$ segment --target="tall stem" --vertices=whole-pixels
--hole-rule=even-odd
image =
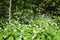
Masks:
[[[11,22],[11,12],[12,0],[10,0],[9,5],[9,25]]]

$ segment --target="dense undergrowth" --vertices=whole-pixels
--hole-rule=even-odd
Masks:
[[[0,0],[0,40],[60,40],[60,0]]]
[[[60,39],[60,29],[59,29],[60,27],[59,27],[59,23],[58,24],[57,21],[52,19],[52,17],[51,16],[48,16],[43,14],[43,15],[40,15],[37,17],[36,15],[35,18],[33,19],[32,15],[31,18],[29,19],[27,17],[24,17],[23,18],[21,17],[21,19],[18,20],[12,19],[12,23],[11,24],[8,24],[8,22],[2,23],[2,22],[4,22],[4,21],[2,21],[0,26],[2,26],[0,27],[0,40],[59,40]],[[23,19],[24,18],[24,19]]]

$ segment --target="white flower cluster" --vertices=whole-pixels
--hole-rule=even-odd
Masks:
[[[22,35],[20,35],[19,40],[23,40],[21,39],[22,37]]]
[[[22,26],[20,25],[22,24],[18,24],[18,27]]]
[[[27,29],[29,25],[25,25],[25,26]]]
[[[23,31],[25,30],[21,30],[21,33],[25,32]]]
[[[24,37],[24,40],[28,39],[25,37]]]
[[[20,35],[19,40],[23,40],[21,39],[22,37],[22,35]],[[24,37],[24,40],[28,39],[25,37]]]
[[[15,23],[18,23],[18,21],[15,21]]]
[[[37,33],[37,31],[35,30],[33,30],[33,33]]]
[[[2,29],[1,26],[0,29]]]
[[[3,29],[6,31],[7,29],[8,28]]]
[[[38,35],[36,34],[35,33],[32,37],[32,40]]]
[[[6,36],[3,37],[6,38]]]
[[[17,30],[15,29],[12,31],[17,32]]]
[[[32,27],[30,23],[29,25],[24,25],[24,26],[26,29],[30,27]]]
[[[9,25],[14,26],[14,24],[12,23]]]

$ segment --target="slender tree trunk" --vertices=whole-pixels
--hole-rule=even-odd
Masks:
[[[9,7],[9,25],[11,22],[11,10],[12,0],[10,0]]]

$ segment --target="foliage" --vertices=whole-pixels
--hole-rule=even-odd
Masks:
[[[12,10],[11,15],[11,24],[8,23],[9,18],[8,20],[9,14],[8,15],[9,9],[8,11],[9,7],[9,0],[0,0],[0,40],[60,40],[60,0],[12,0],[12,1],[11,5],[12,3],[11,7],[12,6],[11,10],[12,8],[11,12]]]
[[[27,22],[32,22],[28,24],[25,24],[25,23],[21,24],[19,21],[16,21],[16,20],[15,21],[13,20],[13,22],[10,25],[7,24],[7,25],[4,26],[4,29],[3,29],[0,27],[0,32],[1,34],[0,34],[0,39],[3,40],[5,39],[5,40],[14,40],[15,39],[16,40],[24,39],[24,40],[59,40],[60,37],[59,37],[59,30],[58,29],[60,28],[57,26],[57,23],[54,20],[52,20],[52,18],[48,16],[45,16],[45,15],[40,15],[40,17],[38,17],[38,18],[36,17],[34,20],[33,19],[30,19],[30,21]],[[25,19],[27,19],[25,18]],[[29,19],[28,19],[29,20]],[[25,20],[24,20],[25,21]],[[27,20],[26,21],[27,21]]]

